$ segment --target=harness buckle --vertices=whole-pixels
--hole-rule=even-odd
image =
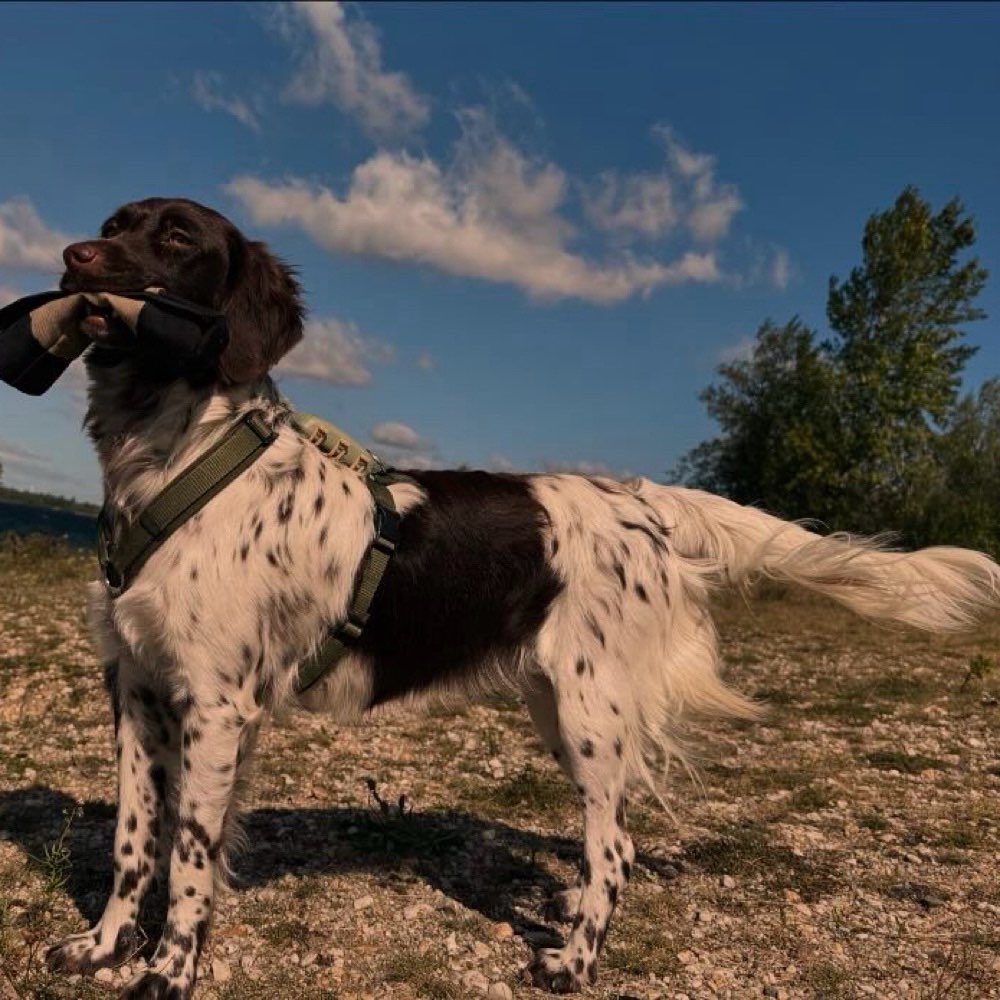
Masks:
[[[123,575],[114,565],[110,560],[106,560],[102,566],[106,586],[111,597],[116,598],[120,596],[124,590],[124,579]]]
[[[368,613],[360,614],[352,610],[343,622],[332,631],[335,637],[346,643],[357,641],[361,636],[369,617]]]

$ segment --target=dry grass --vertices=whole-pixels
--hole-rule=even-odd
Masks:
[[[998,621],[966,636],[943,638],[871,628],[823,602],[772,593],[749,608],[736,600],[719,604],[718,617],[731,680],[771,705],[763,724],[706,729],[701,788],[679,775],[672,791],[673,818],[641,795],[629,807],[639,853],[633,881],[610,937],[596,997],[678,997],[905,997],[956,1000],[1000,996],[1000,794]],[[539,921],[544,896],[572,879],[579,860],[580,823],[572,791],[540,749],[517,702],[501,697],[463,711],[444,708],[355,730],[340,729],[319,718],[297,718],[265,734],[247,825],[249,850],[238,862],[241,884],[221,901],[198,998],[469,998],[487,982],[506,981],[518,998],[540,995],[517,977],[533,946],[557,940],[559,930]],[[0,995],[42,999],[110,997],[113,986],[48,976],[38,961],[44,945],[94,919],[107,892],[114,809],[110,719],[82,620],[82,587],[92,559],[45,543],[0,545]],[[231,978],[217,982],[208,970],[218,961]]]

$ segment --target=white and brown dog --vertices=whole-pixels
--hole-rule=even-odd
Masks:
[[[123,998],[190,998],[255,736],[266,711],[296,703],[354,718],[390,700],[425,692],[512,685],[521,693],[539,733],[577,790],[584,813],[584,859],[578,884],[559,899],[571,928],[562,949],[539,951],[529,969],[536,985],[570,993],[595,980],[600,950],[635,856],[626,825],[626,793],[631,781],[655,782],[657,764],[678,753],[678,725],[691,712],[750,717],[756,707],[721,683],[707,599],[711,588],[762,574],[827,594],[863,615],[935,630],[960,627],[996,597],[1000,568],[982,554],[949,547],[898,555],[808,530],[700,491],[572,476],[426,470],[391,488],[402,517],[401,538],[359,641],[331,674],[300,700],[295,691],[296,667],[347,612],[359,567],[373,538],[373,505],[366,485],[288,427],[289,413],[267,373],[303,335],[298,286],[286,267],[215,212],[187,200],[152,199],[123,206],[104,225],[100,238],[66,248],[65,291],[126,291],[154,286],[226,314],[231,337],[213,384],[195,386],[166,375],[137,348],[123,349],[91,319],[89,431],[100,457],[107,503],[115,519],[128,522],[183,468],[253,409],[278,433],[267,452],[164,543],[121,597],[95,584],[93,615],[116,717],[119,788],[113,890],[98,925],[49,949],[49,966],[74,973],[117,964],[134,951],[141,903],[158,868],[169,874],[169,909],[161,940],[148,965],[124,988]]]

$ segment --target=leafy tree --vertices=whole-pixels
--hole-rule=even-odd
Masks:
[[[841,429],[841,514],[868,512],[862,526],[869,529],[890,523],[900,526],[917,515],[923,500],[913,488],[927,476],[927,465],[934,462],[933,439],[956,399],[963,367],[976,350],[962,342],[962,326],[986,315],[972,303],[988,276],[975,257],[961,264],[959,254],[975,242],[975,227],[957,199],[950,200],[936,215],[913,187],[906,187],[890,210],[870,216],[864,231],[861,266],[854,268],[846,280],[830,279],[827,315],[833,335],[822,347],[841,373],[838,407]]]
[[[936,215],[913,187],[906,187],[889,210],[869,217],[862,242],[862,263],[843,281],[830,278],[827,314],[832,333],[822,342],[796,318],[782,327],[768,322],[759,327],[749,359],[720,365],[719,380],[700,395],[722,433],[688,453],[675,471],[686,481],[787,515],[816,517],[833,527],[868,531],[909,528],[920,520],[929,484],[940,483],[938,440],[955,404],[962,368],[975,350],[962,342],[963,326],[985,315],[973,303],[987,276],[975,257],[963,262],[959,256],[975,242],[975,226],[956,199],[949,202]]]
[[[816,344],[814,333],[797,318],[780,327],[767,320],[758,330],[750,356],[720,365],[721,382],[707,388],[699,395],[723,434],[696,447],[683,461],[680,477],[709,490],[725,493],[740,502],[756,502],[774,510],[816,510],[830,476],[837,473],[832,460],[836,371]]]
[[[985,381],[976,394],[965,397],[954,408],[943,431],[934,441],[935,462],[930,476],[923,484],[925,501],[914,525],[914,534],[924,543],[959,543],[998,554],[1000,550],[1000,377]]]

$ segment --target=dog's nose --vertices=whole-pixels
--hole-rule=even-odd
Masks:
[[[99,257],[99,250],[94,242],[82,242],[67,246],[63,252],[64,263],[69,267],[85,267],[93,263]]]

